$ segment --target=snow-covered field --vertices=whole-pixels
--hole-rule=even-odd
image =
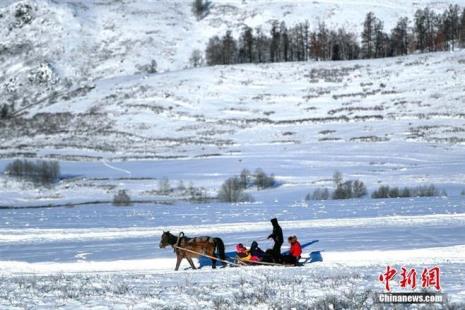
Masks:
[[[465,301],[465,296],[462,277],[465,269],[465,200],[459,195],[457,182],[447,178],[443,184],[437,180],[455,176],[461,164],[447,168],[453,160],[444,160],[438,155],[422,154],[431,160],[418,161],[413,157],[403,159],[406,166],[402,173],[379,171],[369,173],[370,165],[342,165],[345,161],[337,161],[346,178],[361,177],[374,187],[376,178],[398,179],[392,184],[408,184],[417,169],[427,169],[429,177],[422,181],[431,181],[450,192],[449,197],[386,199],[355,199],[343,201],[305,201],[304,196],[313,186],[327,183],[332,171],[321,172],[325,168],[312,161],[289,161],[287,166],[281,163],[279,155],[249,159],[241,163],[235,158],[209,158],[203,159],[112,163],[112,169],[102,163],[63,163],[63,174],[90,178],[99,176],[124,188],[131,184],[140,190],[137,182],[120,179],[129,172],[137,177],[160,177],[168,173],[175,180],[193,180],[214,190],[226,176],[234,174],[241,167],[262,166],[268,169],[275,167],[278,180],[285,183],[279,187],[258,192],[251,190],[256,202],[239,204],[174,202],[170,204],[136,204],[130,207],[115,207],[105,204],[70,207],[0,209],[0,246],[1,250],[0,273],[0,305],[7,308],[24,306],[74,308],[79,307],[192,308],[245,308],[294,307],[298,309],[338,307],[353,308],[373,308],[373,294],[383,291],[383,284],[376,279],[386,266],[418,268],[441,266],[443,292],[448,293],[449,303],[458,305]],[[209,269],[173,271],[175,262],[173,250],[158,248],[160,235],[165,229],[175,233],[184,232],[188,235],[209,235],[222,237],[228,250],[232,250],[237,242],[248,244],[257,239],[263,248],[271,247],[271,241],[262,240],[271,230],[269,219],[276,216],[280,219],[285,235],[297,234],[302,241],[320,240],[305,251],[321,250],[325,261],[300,268],[274,267],[229,268],[213,271]],[[24,199],[22,206],[38,204],[32,200]],[[80,197],[87,198],[86,190],[80,192]],[[329,155],[326,167],[332,167]],[[415,162],[420,163],[420,167],[408,165]],[[394,159],[384,154],[385,160]],[[21,206],[17,199],[13,205]]]
[[[465,271],[465,203],[462,198],[442,198],[372,200],[366,199],[343,202],[313,202],[309,205],[288,201],[272,204],[177,204],[169,206],[138,205],[125,208],[98,205],[69,208],[16,209],[0,210],[0,241],[2,260],[0,264],[0,305],[8,308],[34,305],[40,307],[113,307],[160,308],[220,308],[252,306],[261,308],[293,306],[302,309],[318,305],[324,310],[324,302],[355,306],[350,301],[354,299],[369,309],[372,304],[371,293],[383,291],[383,285],[376,278],[389,265],[420,269],[440,265],[443,291],[448,294],[450,302],[459,303],[465,300],[462,276]],[[261,239],[271,231],[268,219],[273,216],[279,216],[285,234],[296,234],[304,241],[319,239],[309,250],[322,250],[324,261],[300,268],[274,267],[228,268],[223,270],[173,271],[175,261],[172,249],[158,249],[159,237],[163,230],[182,231],[189,235],[213,235],[222,237],[229,251],[237,241],[248,244],[255,239]],[[269,241],[259,241],[264,248],[271,245]]]
[[[312,189],[332,186],[332,175],[337,170],[343,173],[345,179],[361,179],[367,186],[369,190],[377,189],[379,185],[408,186],[435,184],[452,196],[459,196],[461,191],[465,189],[464,181],[465,149],[462,144],[427,143],[419,141],[391,141],[389,142],[313,142],[294,144],[270,144],[245,146],[243,152],[216,156],[195,158],[113,162],[102,160],[86,162],[61,161],[63,178],[56,186],[49,188],[40,188],[17,182],[11,178],[0,176],[0,207],[11,207],[61,205],[72,205],[91,202],[108,202],[119,189],[126,189],[134,200],[140,201],[169,203],[174,198],[156,195],[160,179],[168,177],[172,187],[176,188],[181,180],[186,187],[191,183],[196,187],[204,187],[209,195],[214,196],[224,180],[240,173],[245,167],[251,171],[261,167],[266,173],[274,173],[282,186],[274,189],[265,195],[261,192],[252,192],[258,203],[266,198],[265,204],[290,200],[301,201]],[[9,160],[0,160],[0,170],[3,171]],[[386,125],[380,129],[392,130]],[[436,120],[436,124],[449,121]],[[353,134],[348,130],[340,134]],[[302,134],[307,133],[304,127]]]

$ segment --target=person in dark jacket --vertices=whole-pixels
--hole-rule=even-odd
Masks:
[[[260,248],[259,247],[257,242],[255,241],[253,241],[250,248],[250,253],[254,256],[258,257],[261,261],[265,256],[265,252]]]
[[[274,244],[273,249],[272,249],[274,262],[279,263],[281,262],[281,247],[283,243],[283,233],[281,228],[278,223],[278,219],[274,218],[270,220],[273,226],[273,232],[268,237],[269,240],[270,238],[274,240]]]

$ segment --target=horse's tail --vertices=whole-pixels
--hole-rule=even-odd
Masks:
[[[216,250],[221,260],[226,261],[225,248],[225,246],[221,238],[214,238]],[[223,262],[222,262],[224,266],[227,263]]]

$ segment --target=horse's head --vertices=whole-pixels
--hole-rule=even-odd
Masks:
[[[161,237],[159,246],[160,248],[164,248],[169,245],[171,245],[170,242],[170,240],[172,236],[170,232],[168,231],[164,231]]]

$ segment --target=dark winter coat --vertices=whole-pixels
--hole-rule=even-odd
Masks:
[[[252,255],[257,257],[262,258],[265,256],[265,252],[261,249],[258,247],[258,243],[255,241],[253,241],[251,245],[250,252]]]
[[[283,235],[282,229],[278,223],[278,220],[275,218],[274,217],[271,221],[271,222],[273,226],[273,230],[272,234],[269,235],[268,238],[272,238],[275,242],[275,244],[277,244],[282,245],[284,240]]]

